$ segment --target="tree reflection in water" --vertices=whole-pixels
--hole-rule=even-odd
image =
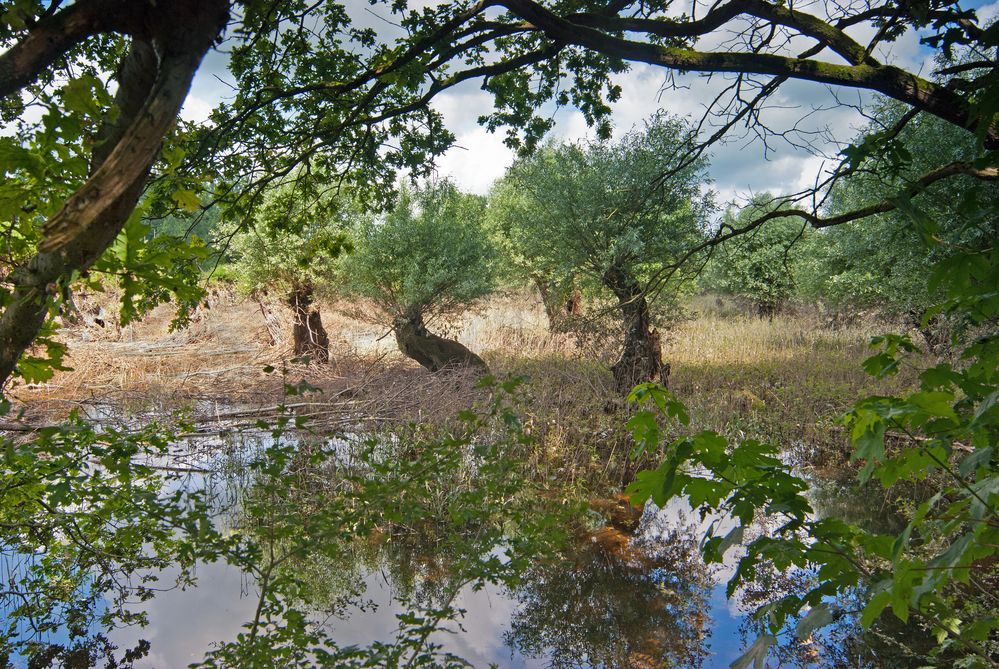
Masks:
[[[352,543],[338,569],[325,569],[319,561],[308,566],[314,586],[322,582],[330,589],[318,598],[327,604],[319,609],[347,618],[352,607],[374,601],[365,597],[364,574],[373,575],[390,588],[392,601],[379,603],[388,612],[435,617],[438,628],[465,634],[462,622],[484,614],[480,611],[465,612],[455,603],[484,580],[499,585],[514,610],[509,620],[496,620],[496,642],[505,644],[511,653],[543,660],[546,666],[560,668],[643,669],[647,667],[701,667],[709,653],[707,603],[712,585],[709,572],[700,558],[693,528],[684,525],[656,526],[656,517],[649,513],[635,538],[612,523],[593,532],[580,531],[559,550],[540,554],[532,561],[507,561],[501,545],[486,546],[472,537],[446,532],[431,522],[410,533],[374,534],[366,541]],[[428,639],[428,647],[445,650]]]
[[[590,535],[567,551],[561,560],[534,566],[526,572],[512,594],[520,604],[506,636],[507,643],[529,657],[546,657],[551,668],[596,667],[603,669],[644,669],[648,667],[700,667],[708,655],[707,602],[711,586],[710,573],[700,559],[693,529],[675,524],[649,532],[649,527],[634,541],[613,525]]]

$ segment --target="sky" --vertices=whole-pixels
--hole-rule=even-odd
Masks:
[[[774,128],[787,129],[796,126],[807,131],[823,131],[824,138],[808,151],[777,140],[768,152],[760,139],[737,132],[711,151],[709,172],[719,203],[739,202],[759,192],[789,193],[811,185],[830,165],[841,147],[850,142],[866,124],[863,115],[849,105],[869,104],[873,96],[844,88],[835,89],[821,84],[790,81],[772,98],[761,118]],[[502,142],[502,130],[493,135],[477,123],[478,117],[492,111],[492,97],[471,80],[440,95],[432,102],[457,138],[456,146],[439,158],[436,165],[439,176],[452,178],[462,190],[484,194],[512,162],[515,155]],[[699,119],[706,105],[727,81],[725,75],[716,75],[710,80],[695,74],[677,76],[678,89],[663,90],[668,76],[664,69],[637,63],[627,72],[614,78],[624,92],[621,100],[614,104],[612,120],[616,137],[642,125],[643,120],[660,110]],[[215,52],[209,56],[197,76],[182,114],[188,120],[203,121],[226,91],[225,56]],[[917,34],[908,33],[876,54],[883,61],[926,76],[933,70],[929,51],[919,45]],[[594,137],[578,110],[564,109],[558,112],[551,137],[574,142]],[[376,28],[388,40],[398,32],[369,9],[366,0],[355,0],[358,19]],[[978,0],[963,5],[976,9],[983,24],[999,15],[999,0],[989,3]],[[858,25],[852,36],[865,43],[872,35],[872,28]],[[697,48],[708,49],[718,44],[703,40]],[[690,11],[689,6],[677,1],[677,11]],[[789,47],[797,52],[806,42],[802,41]],[[703,2],[698,4],[698,14],[704,14]],[[827,59],[840,63],[831,55]]]

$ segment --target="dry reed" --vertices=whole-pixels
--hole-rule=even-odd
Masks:
[[[304,365],[291,354],[291,311],[276,299],[239,297],[230,288],[218,287],[185,329],[170,332],[171,306],[160,306],[140,322],[120,329],[106,315],[115,296],[84,298],[83,321],[63,328],[60,335],[69,347],[69,371],[61,372],[45,385],[16,387],[14,395],[34,421],[54,420],[74,407],[115,407],[127,418],[160,414],[191,404],[198,419],[208,423],[238,408],[246,418],[265,413],[281,403],[285,385],[303,379],[322,390],[297,408],[323,426],[345,428],[409,421],[443,425],[481,396],[471,375],[430,374],[399,354],[388,328],[349,316],[349,305],[320,305],[331,342],[331,365]],[[818,314],[805,311],[764,321],[700,299],[689,316],[664,335],[664,356],[671,364],[670,388],[690,407],[696,429],[712,429],[734,436],[752,436],[805,447],[815,460],[842,458],[844,438],[835,421],[850,403],[865,394],[888,392],[912,381],[904,378],[877,383],[860,369],[869,337],[890,326],[866,321],[837,329],[828,328]],[[613,339],[603,336],[596,338],[604,348],[596,352],[583,336],[549,332],[542,307],[530,294],[499,296],[459,320],[431,322],[430,327],[444,336],[454,336],[484,357],[496,374],[527,376],[522,407],[526,425],[542,445],[533,456],[539,475],[560,478],[627,480],[634,468],[625,458],[630,443],[622,428],[628,410],[614,392],[606,363],[613,355]]]

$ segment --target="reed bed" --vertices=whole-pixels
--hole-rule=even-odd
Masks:
[[[206,431],[236,410],[247,425],[289,403],[327,429],[362,429],[366,425],[417,422],[445,427],[462,410],[485,398],[470,374],[430,374],[398,353],[390,330],[369,320],[371,309],[356,305],[320,304],[331,342],[331,364],[305,365],[291,354],[291,312],[274,296],[245,297],[224,286],[217,287],[186,328],[171,330],[172,308],[163,304],[138,323],[119,328],[107,314],[115,295],[81,299],[82,317],[59,332],[68,347],[68,371],[59,372],[49,383],[15,388],[13,395],[25,410],[25,420],[37,424],[61,418],[71,410],[119,412],[126,420],[163,415],[190,406]],[[812,463],[842,465],[848,452],[839,418],[852,401],[869,394],[894,392],[912,383],[911,374],[880,382],[867,376],[861,367],[871,335],[893,329],[891,324],[860,318],[845,326],[830,323],[816,310],[801,309],[765,321],[715,297],[692,301],[684,318],[664,333],[664,357],[671,365],[670,388],[690,408],[694,429],[712,429],[731,436],[766,439],[799,448]],[[524,376],[520,400],[526,426],[541,445],[532,456],[539,475],[568,480],[627,481],[637,465],[626,458],[631,442],[623,427],[630,410],[614,390],[608,366],[616,355],[613,318],[591,321],[594,333],[551,333],[542,307],[531,294],[509,294],[493,298],[459,319],[431,321],[430,327],[442,335],[454,337],[481,354],[498,376]],[[286,388],[302,381],[319,390],[304,400],[284,397]]]

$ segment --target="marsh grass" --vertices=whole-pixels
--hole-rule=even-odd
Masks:
[[[285,386],[303,379],[322,391],[296,408],[332,430],[417,422],[446,429],[457,413],[485,399],[472,374],[431,374],[398,354],[392,333],[369,318],[351,317],[351,310],[369,313],[357,305],[322,305],[323,320],[331,339],[331,364],[313,366],[293,357],[291,350],[291,314],[277,296],[242,297],[223,284],[212,290],[207,306],[198,310],[188,328],[170,332],[170,305],[160,306],[141,322],[121,328],[107,322],[97,327],[92,317],[64,328],[60,334],[69,347],[69,371],[59,373],[47,384],[17,387],[14,394],[37,423],[55,419],[76,407],[99,404],[118,408],[127,416],[152,415],[192,404],[203,423],[239,407],[249,416],[282,403]],[[816,467],[843,468],[849,450],[838,418],[860,396],[894,393],[914,382],[907,372],[885,382],[870,378],[862,369],[870,336],[897,328],[891,324],[866,319],[831,328],[817,310],[799,309],[768,320],[753,317],[736,304],[702,296],[691,301],[673,329],[664,333],[664,357],[671,365],[670,388],[690,409],[694,429],[711,429],[735,438],[750,437],[779,443],[795,451],[800,462]],[[494,297],[459,320],[431,322],[433,331],[456,338],[483,356],[497,376],[525,376],[520,401],[526,429],[540,445],[529,455],[538,477],[584,487],[621,486],[642,463],[628,462],[631,441],[623,426],[630,410],[615,391],[607,363],[616,354],[612,320],[592,326],[601,336],[549,332],[542,305],[529,293]],[[104,314],[111,311],[92,295],[86,309]],[[666,428],[679,435],[679,425]]]
[[[691,427],[665,426],[674,437],[690,430],[711,429],[732,438],[755,438],[780,444],[792,452],[798,464],[842,474],[851,452],[839,418],[857,400],[868,395],[896,393],[914,384],[915,376],[910,370],[888,380],[877,380],[863,372],[862,363],[871,353],[868,344],[872,336],[897,328],[891,323],[860,319],[845,327],[829,327],[822,313],[812,309],[798,309],[766,321],[729,302],[721,304],[714,298],[700,298],[688,305],[686,317],[664,336],[664,358],[671,364],[670,389],[687,405],[692,417]],[[627,482],[637,465],[626,460],[632,441],[622,428],[629,410],[615,394],[607,366],[573,345],[570,335],[556,335],[532,348],[523,346],[525,338],[519,335],[508,345],[493,334],[494,347],[484,354],[494,369],[531,378],[526,413],[550,456],[545,462],[555,476],[577,476],[582,472],[598,473],[609,481]]]
[[[868,343],[873,335],[893,329],[890,324],[870,321],[844,329],[825,328],[818,314],[806,312],[779,316],[771,320],[742,316],[703,315],[682,324],[671,336],[665,354],[672,363],[671,389],[689,405],[696,426],[736,435],[740,433],[789,445],[798,443],[826,452],[843,441],[837,418],[855,401],[870,394],[888,394],[914,383],[913,375],[909,372],[888,380],[876,380],[864,373],[861,362],[871,354]]]

